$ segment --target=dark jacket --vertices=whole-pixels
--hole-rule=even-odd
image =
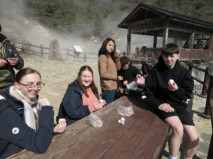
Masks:
[[[2,52],[1,54],[1,50],[3,49],[6,55],[4,58],[7,62],[7,58],[14,57],[15,53],[16,54],[18,58],[18,63],[14,66],[10,66],[12,65],[7,64],[3,67],[0,67],[0,78],[1,76],[0,83],[0,89],[4,90],[6,88],[9,86],[11,86],[15,80],[15,73],[14,68],[18,70],[24,67],[24,61],[16,49],[10,42],[10,41],[6,39],[6,37],[2,34],[0,34],[0,41],[3,42],[4,40],[4,45],[2,47],[4,48],[0,49],[0,58],[3,58]],[[10,72],[8,76],[8,71]]]
[[[1,94],[0,99],[0,158],[5,158],[20,151],[24,149],[27,149],[36,153],[44,153],[47,149],[51,141],[53,132],[54,122],[54,117],[53,108],[50,106],[43,106],[39,113],[39,128],[37,132],[29,127],[25,122],[24,117],[24,107],[21,101],[20,101],[9,95],[9,90],[6,90]]]
[[[67,123],[68,126],[76,121],[81,119],[90,114],[90,112],[88,106],[83,106],[82,102],[82,98],[83,92],[80,87],[77,83],[78,82],[75,82],[69,85],[67,90],[60,105],[58,117],[57,115],[57,120],[58,122],[59,118],[65,118]]]
[[[186,102],[188,98],[190,100],[194,85],[194,82],[188,70],[181,66],[179,61],[177,59],[177,61],[173,69],[169,69],[165,64],[161,56],[160,55],[158,65],[152,69],[150,74],[146,80],[146,93],[148,97],[147,100],[149,103],[155,107],[159,107],[158,106],[163,103],[167,103],[170,104],[173,108],[178,109],[185,109],[187,105]],[[169,91],[168,86],[168,80],[173,79],[178,86],[178,90],[173,92]]]
[[[121,69],[118,71],[118,76],[122,76],[123,78],[123,80],[118,82],[118,86],[125,88],[126,87],[122,84],[123,82],[123,81],[127,80],[128,82],[129,83],[136,80],[136,76],[137,74],[141,74],[140,72],[135,66],[129,65],[129,68],[127,70]]]

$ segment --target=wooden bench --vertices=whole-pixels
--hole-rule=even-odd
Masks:
[[[210,106],[211,112],[211,116],[212,130],[212,134],[210,144],[209,146],[208,157],[207,159],[213,159],[213,99],[211,99],[210,102],[211,108]]]
[[[23,159],[27,158],[40,159],[61,158],[84,159],[130,159],[128,158],[137,159],[157,159],[160,153],[163,146],[168,133],[168,125],[161,120],[156,115],[149,111],[138,107],[140,105],[143,107],[138,99],[131,97],[123,96],[102,109],[95,113],[101,118],[103,122],[103,126],[100,128],[94,128],[89,124],[88,116],[67,127],[65,133],[54,136],[52,141],[46,153],[42,154],[38,154],[31,152],[27,150],[24,150],[12,156],[11,158],[16,158]],[[126,106],[133,106],[134,114],[129,117],[124,117],[126,120],[124,125],[119,124],[118,121],[121,117],[117,112],[117,108],[121,105]]]

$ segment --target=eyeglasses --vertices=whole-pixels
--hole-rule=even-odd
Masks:
[[[38,89],[40,89],[45,86],[45,83],[41,82],[35,83],[37,84],[31,83],[25,84],[18,82],[20,84],[24,86],[28,89],[33,89],[35,87]]]

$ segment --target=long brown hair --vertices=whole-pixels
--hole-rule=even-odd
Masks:
[[[95,85],[94,80],[93,71],[91,67],[87,65],[85,65],[81,67],[78,73],[77,79],[72,83],[78,83],[78,84],[83,92],[84,92],[87,97],[89,97],[88,93],[87,93],[86,89],[81,82],[81,76],[83,71],[88,70],[90,72],[91,72],[93,79],[89,87],[93,90],[92,91],[97,98],[99,98],[98,95],[97,87]]]

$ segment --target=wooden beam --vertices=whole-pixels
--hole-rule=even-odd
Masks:
[[[130,57],[131,45],[131,29],[128,28],[127,41],[127,56]]]
[[[131,25],[145,24],[147,23],[154,22],[161,22],[162,23],[166,20],[162,18],[164,17],[160,17],[158,18],[146,19],[132,22]]]
[[[153,48],[156,48],[157,44],[157,37],[158,36],[154,35],[153,46]]]
[[[189,48],[192,49],[193,49],[194,41],[195,33],[193,33],[190,35]]]
[[[164,46],[168,43],[168,39],[169,29],[167,27],[163,32],[163,41],[162,46]]]
[[[153,29],[148,28],[142,29],[136,29],[132,28],[131,31],[132,34],[145,34],[149,32],[160,31],[164,30],[166,28],[164,27],[157,27],[155,28],[151,28]]]
[[[212,36],[209,40],[209,44],[208,48],[210,53],[209,56],[210,61],[213,61],[213,38]]]

